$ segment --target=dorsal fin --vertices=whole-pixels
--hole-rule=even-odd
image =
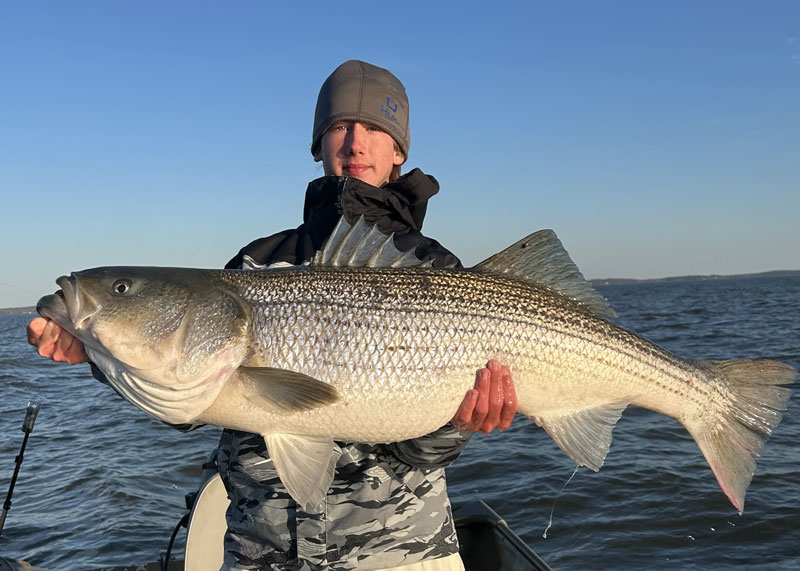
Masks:
[[[321,250],[317,251],[311,262],[311,266],[327,266],[360,268],[367,267],[432,267],[432,261],[423,262],[415,255],[414,248],[404,253],[397,249],[394,243],[393,234],[386,236],[375,226],[370,226],[362,215],[352,227],[342,216]]]
[[[534,282],[547,286],[577,301],[595,313],[616,318],[616,313],[605,298],[585,279],[576,265],[571,259],[553,230],[539,230],[473,267],[474,271],[496,275],[504,275]]]
[[[241,268],[247,270],[259,270],[267,268],[267,264],[259,264],[250,256],[246,254],[243,257]]]

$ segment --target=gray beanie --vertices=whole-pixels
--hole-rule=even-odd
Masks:
[[[321,138],[328,127],[338,121],[349,120],[373,124],[387,132],[398,144],[403,153],[407,157],[410,144],[410,137],[408,115],[408,99],[403,85],[392,73],[387,70],[359,60],[349,60],[340,65],[325,81],[321,87],[316,105],[311,150],[313,156],[319,151]]]

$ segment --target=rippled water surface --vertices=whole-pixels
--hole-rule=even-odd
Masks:
[[[611,450],[600,473],[581,469],[561,492],[575,466],[542,431],[520,416],[506,434],[477,435],[448,474],[453,502],[483,498],[555,569],[752,569],[800,569],[800,409],[796,392],[780,425],[766,447],[748,492],[744,515],[740,516],[725,498],[693,440],[675,420],[637,408],[629,408],[615,430]],[[24,559],[35,565],[57,569],[84,569],[157,560],[184,510],[184,494],[195,489],[203,462],[216,443],[220,431],[209,426],[189,434],[180,433],[146,416],[92,378],[86,366],[56,365],[38,357],[26,344],[24,328],[31,316],[0,316],[0,498],[4,499],[24,433],[20,430],[28,399],[43,405],[28,447],[0,545],[0,556]],[[713,359],[769,357],[800,367],[800,278],[746,278],[618,285],[601,288],[620,315],[619,323],[683,357]],[[552,510],[552,525],[544,539]]]

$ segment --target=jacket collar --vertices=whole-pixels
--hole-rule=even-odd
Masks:
[[[351,225],[362,215],[368,223],[379,225],[379,229],[386,233],[401,233],[421,230],[429,198],[438,193],[439,185],[435,178],[425,174],[420,169],[414,169],[396,181],[380,187],[375,187],[352,177],[325,176],[309,183],[306,193],[304,211],[304,223],[315,235],[318,231],[327,236],[343,214]]]

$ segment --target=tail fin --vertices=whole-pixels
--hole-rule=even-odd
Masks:
[[[798,371],[786,364],[770,360],[754,360],[716,361],[700,361],[694,363],[709,372],[712,377],[720,380],[727,390],[729,408],[720,416],[685,426],[694,438],[714,473],[724,493],[741,514],[743,510],[745,494],[756,467],[754,456],[759,456],[767,438],[782,419],[781,411],[786,409],[786,404],[790,396],[790,386],[798,376]]]

